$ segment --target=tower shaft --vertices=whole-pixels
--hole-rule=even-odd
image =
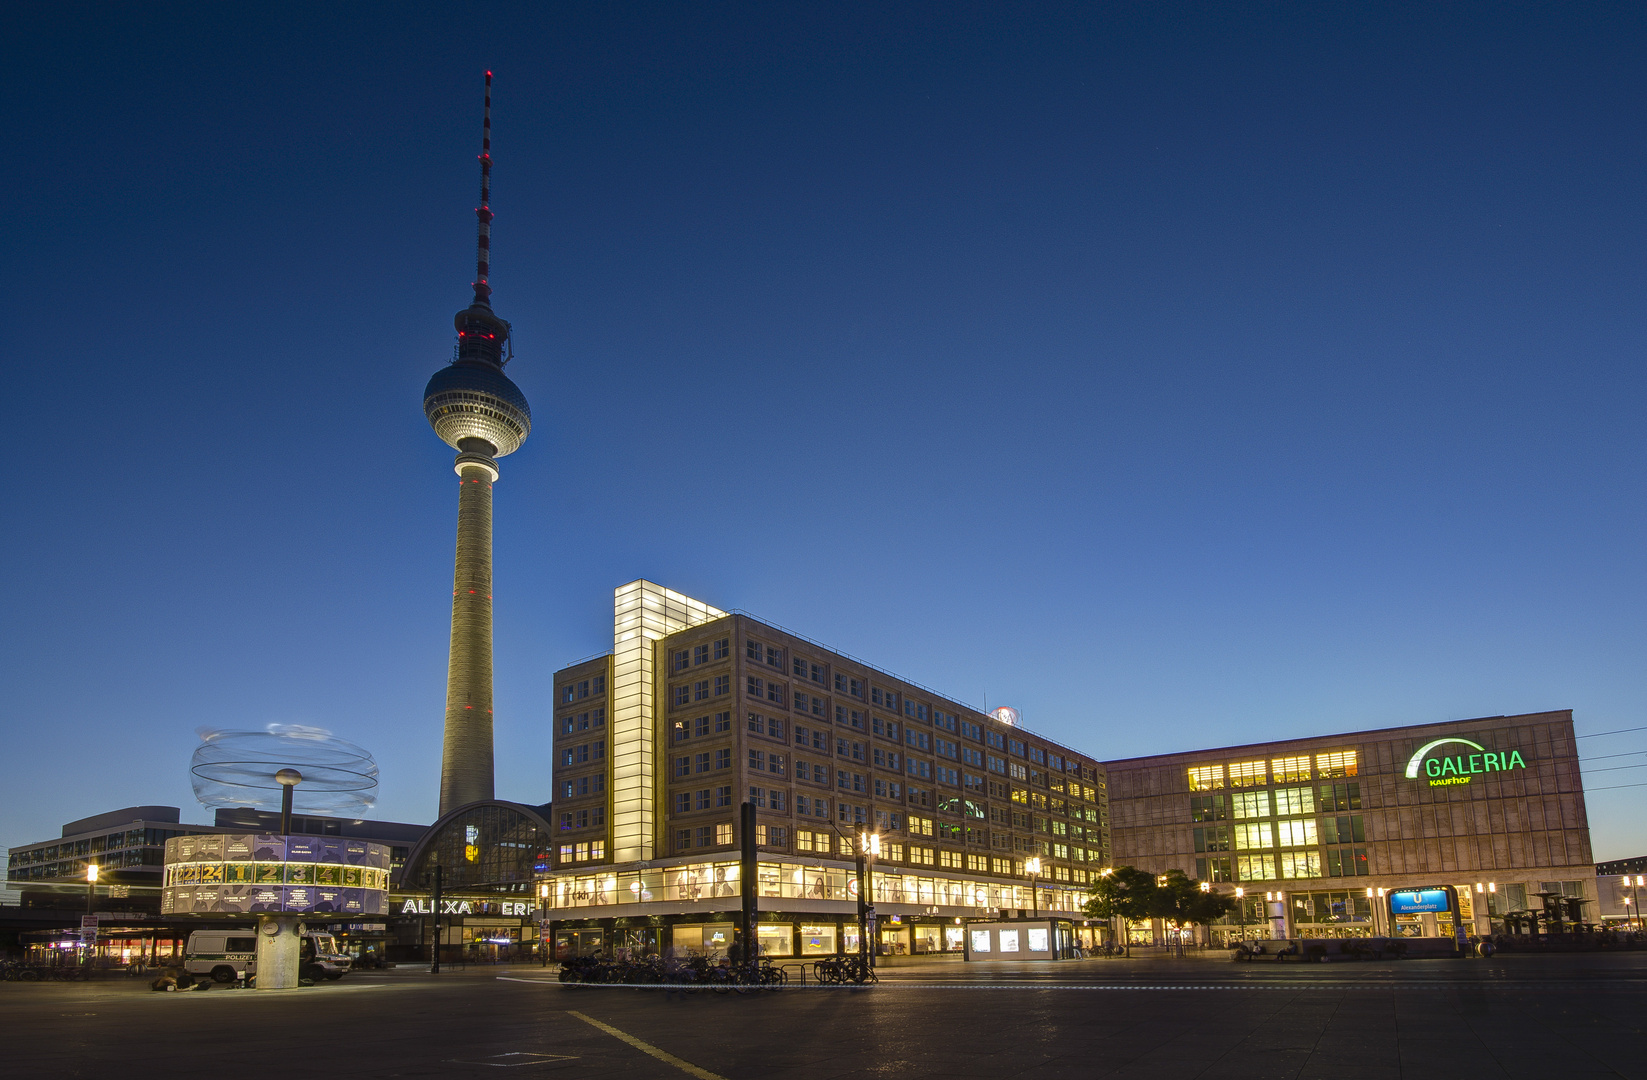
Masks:
[[[461,805],[494,798],[493,740],[492,485],[497,476],[496,467],[480,455],[466,453],[459,456],[460,491],[439,812],[442,816]]]

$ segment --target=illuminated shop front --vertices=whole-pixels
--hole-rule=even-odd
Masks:
[[[1571,711],[1561,711],[1413,726],[1108,762],[1113,860],[1158,874],[1174,868],[1239,898],[1236,912],[1210,929],[1215,943],[1273,935],[1318,938],[1372,936],[1438,937],[1513,932],[1536,917],[1543,927],[1601,922]],[[1419,909],[1396,895],[1438,890],[1453,897],[1448,905]],[[1166,927],[1142,923],[1129,931],[1134,942],[1162,940]]]
[[[740,867],[736,861],[716,861],[545,875],[547,916],[554,921],[557,953],[586,953],[598,947],[661,950],[673,946],[690,954],[720,955],[730,941],[740,895]],[[1032,897],[1030,884],[909,873],[907,869],[876,867],[871,875],[873,902],[878,921],[876,941],[889,955],[962,951],[959,921],[1001,911],[1032,910],[1068,917],[1079,913],[1085,893],[1057,883],[1037,883]],[[757,884],[763,950],[773,956],[825,955],[858,950],[857,885],[854,867],[819,862],[759,861]]]
[[[484,801],[457,808],[432,826],[410,853],[387,903],[393,959],[431,959],[437,934],[443,960],[485,961],[519,959],[534,955],[539,947],[541,899],[534,878],[548,866],[549,826],[540,807],[501,801]]]

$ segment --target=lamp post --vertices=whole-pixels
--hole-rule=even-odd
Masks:
[[[871,967],[875,966],[875,951],[870,947],[869,938],[873,930],[874,907],[871,901],[873,882],[873,859],[880,854],[880,838],[878,833],[873,833],[866,830],[859,835],[857,862],[859,881],[858,913],[859,921],[860,958],[863,963]]]
[[[1635,899],[1634,905],[1636,914],[1635,915],[1638,934],[1641,929],[1641,920],[1639,900],[1639,887],[1647,883],[1647,875],[1641,875],[1639,874],[1634,876],[1632,887],[1632,893]]]
[[[294,768],[283,768],[276,772],[275,778],[282,788],[281,835],[290,835],[291,820],[293,805],[293,793],[295,786],[303,780],[302,774]]]
[[[1241,938],[1244,946],[1246,940],[1245,921],[1245,903],[1244,901],[1245,891],[1243,887],[1237,886],[1233,892],[1237,900],[1240,916]]]
[[[1032,917],[1038,919],[1038,898],[1036,884],[1042,868],[1039,856],[1032,856],[1025,862],[1025,871],[1030,879],[1030,887],[1032,903]]]
[[[86,914],[91,916],[94,912],[95,896],[95,888],[99,878],[99,865],[94,862],[89,862],[86,871],[87,892],[86,909]]]

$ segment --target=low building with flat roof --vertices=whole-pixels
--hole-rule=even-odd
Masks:
[[[1389,895],[1397,890],[1455,888],[1457,918],[1469,935],[1511,931],[1531,913],[1558,906],[1569,921],[1576,902],[1583,922],[1599,922],[1597,885],[1571,710],[1417,725],[1108,761],[1113,862],[1159,873],[1176,868],[1223,891],[1243,891],[1244,911],[1213,930],[1217,939],[1282,930],[1287,937],[1374,935],[1451,936],[1454,913],[1392,914]],[[1160,934],[1159,928],[1133,927],[1135,940]]]

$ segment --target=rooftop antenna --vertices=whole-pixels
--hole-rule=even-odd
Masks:
[[[489,282],[489,269],[490,225],[493,215],[489,208],[489,197],[491,164],[490,151],[492,71],[485,72],[485,84],[482,152],[479,156],[481,171],[480,205],[475,211],[478,221],[477,261],[476,280],[473,284],[474,294],[474,303],[489,306],[489,297],[492,291]]]

